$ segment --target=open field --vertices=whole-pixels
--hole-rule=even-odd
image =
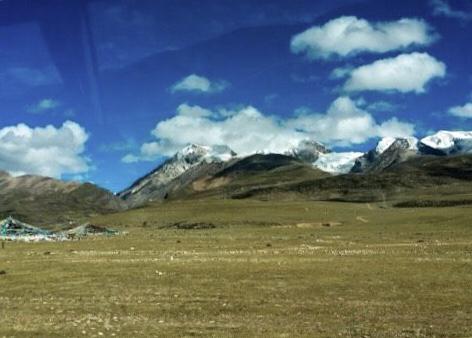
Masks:
[[[472,337],[472,210],[470,206],[438,208],[400,209],[386,207],[380,204],[362,204],[309,202],[202,201],[161,204],[94,219],[96,223],[123,229],[130,232],[124,236],[57,243],[6,243],[5,249],[0,249],[0,269],[7,273],[0,276],[0,337],[127,337],[174,336],[335,337]],[[179,221],[211,222],[217,228],[200,230],[179,230],[168,227]]]

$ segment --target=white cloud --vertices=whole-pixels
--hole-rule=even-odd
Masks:
[[[468,118],[472,118],[472,102],[469,102],[462,106],[459,106],[451,107],[448,111],[450,114],[459,117]]]
[[[325,114],[317,114],[305,113],[295,118],[288,121],[288,125],[299,130],[303,130],[309,135],[319,141],[337,145],[349,146],[353,144],[360,144],[374,137],[395,136],[397,137],[410,136],[415,133],[413,124],[398,121],[395,117],[380,124],[378,124],[370,113],[360,107],[361,102],[357,103],[348,97],[340,97],[333,102]]]
[[[384,122],[377,127],[377,135],[382,138],[387,137],[403,137],[405,138],[414,135],[415,129],[413,124],[403,122],[399,121],[395,116],[389,120]]]
[[[402,54],[396,57],[378,60],[371,64],[361,66],[353,70],[344,86],[345,91],[363,91],[367,90],[378,91],[396,91],[404,93],[409,92],[424,93],[426,84],[435,78],[443,78],[446,74],[446,65],[428,54],[415,52],[410,54]]]
[[[180,105],[177,109],[177,114],[184,116],[193,117],[209,117],[213,115],[213,112],[207,109],[205,109],[199,106],[191,106],[185,103]]]
[[[140,161],[140,157],[137,156],[132,154],[127,154],[122,158],[122,162],[127,163],[135,163]]]
[[[35,114],[39,114],[48,111],[52,110],[60,106],[60,102],[56,100],[52,99],[43,99],[38,102],[34,105],[28,107],[28,112]]]
[[[472,12],[468,12],[454,9],[449,5],[447,1],[441,0],[431,0],[430,3],[433,9],[433,15],[437,16],[441,16],[458,19],[461,20],[466,20],[464,21],[472,20]]]
[[[428,45],[434,41],[437,37],[432,31],[431,27],[424,20],[404,18],[397,21],[371,23],[366,20],[358,18],[354,16],[344,16],[332,20],[321,26],[315,26],[301,33],[294,36],[291,41],[291,49],[293,53],[300,54],[305,54],[311,59],[327,59],[333,56],[346,57],[364,52],[377,53],[384,53],[390,51],[404,49],[411,46],[421,46]]]
[[[347,146],[363,143],[371,138],[388,135],[401,136],[411,136],[414,132],[414,126],[410,124],[401,122],[394,118],[380,124],[376,122],[370,113],[362,109],[348,97],[340,97],[333,102],[325,114],[317,114],[309,112],[305,109],[300,114],[284,119],[273,116],[265,115],[251,106],[232,111],[215,111],[205,116],[195,116],[189,115],[189,111],[198,110],[207,110],[197,106],[181,105],[177,111],[176,116],[158,123],[152,131],[155,141],[143,144],[139,154],[128,154],[122,160],[127,163],[131,163],[143,160],[153,161],[160,156],[171,156],[189,143],[208,145],[227,145],[241,156],[251,154],[259,151],[281,153],[290,148],[298,145],[301,140],[312,139],[332,145],[342,145]]]
[[[367,109],[372,111],[381,112],[394,112],[394,111],[399,109],[401,105],[397,104],[395,104],[386,101],[380,100],[381,101],[376,101],[372,103],[368,104]]]
[[[172,93],[179,92],[185,92],[208,93],[217,93],[222,91],[227,88],[228,84],[224,81],[212,81],[205,77],[194,74],[191,74],[173,85],[171,89]]]
[[[354,67],[348,66],[344,66],[346,67],[338,67],[334,69],[333,70],[330,75],[329,78],[333,80],[340,79],[347,77],[352,72],[353,68]]]
[[[44,127],[32,128],[24,124],[19,124],[15,126],[10,126],[0,129],[0,168],[9,172],[15,175],[26,174],[35,174],[59,178],[64,174],[77,174],[86,172],[90,169],[87,160],[83,155],[84,147],[89,135],[79,124],[67,120],[61,127],[57,128],[51,125]]]

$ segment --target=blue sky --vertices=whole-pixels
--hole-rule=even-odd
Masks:
[[[121,190],[188,143],[227,144],[241,155],[260,150],[281,151],[307,138],[320,141],[339,151],[349,150],[366,151],[384,136],[423,136],[441,129],[472,130],[472,0],[367,1],[251,0],[231,1],[202,0],[82,1],[45,2],[3,0],[0,4],[0,12],[9,14],[0,18],[0,169],[16,174],[40,174],[66,179],[88,180],[114,191]]]

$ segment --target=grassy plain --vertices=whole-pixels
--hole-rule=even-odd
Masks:
[[[5,249],[0,249],[0,269],[6,272],[0,276],[0,337],[194,337],[241,337],[471,337],[472,331],[472,208],[468,206],[437,208],[398,209],[380,204],[358,204],[326,202],[285,202],[229,201],[196,201],[167,203],[96,218],[94,222],[128,231],[127,235],[58,243],[6,243]],[[168,227],[179,221],[211,222],[217,228],[202,230],[179,230]]]

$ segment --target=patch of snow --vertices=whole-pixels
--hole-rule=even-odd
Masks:
[[[446,154],[457,153],[472,153],[472,131],[448,131],[442,130],[433,135],[421,139],[421,143],[431,148],[442,151]]]
[[[339,153],[334,153],[320,154],[319,158],[313,164],[314,166],[323,171],[335,174],[342,174],[347,173],[351,170],[355,163],[356,159],[357,159],[365,154],[358,152],[343,152]]]

